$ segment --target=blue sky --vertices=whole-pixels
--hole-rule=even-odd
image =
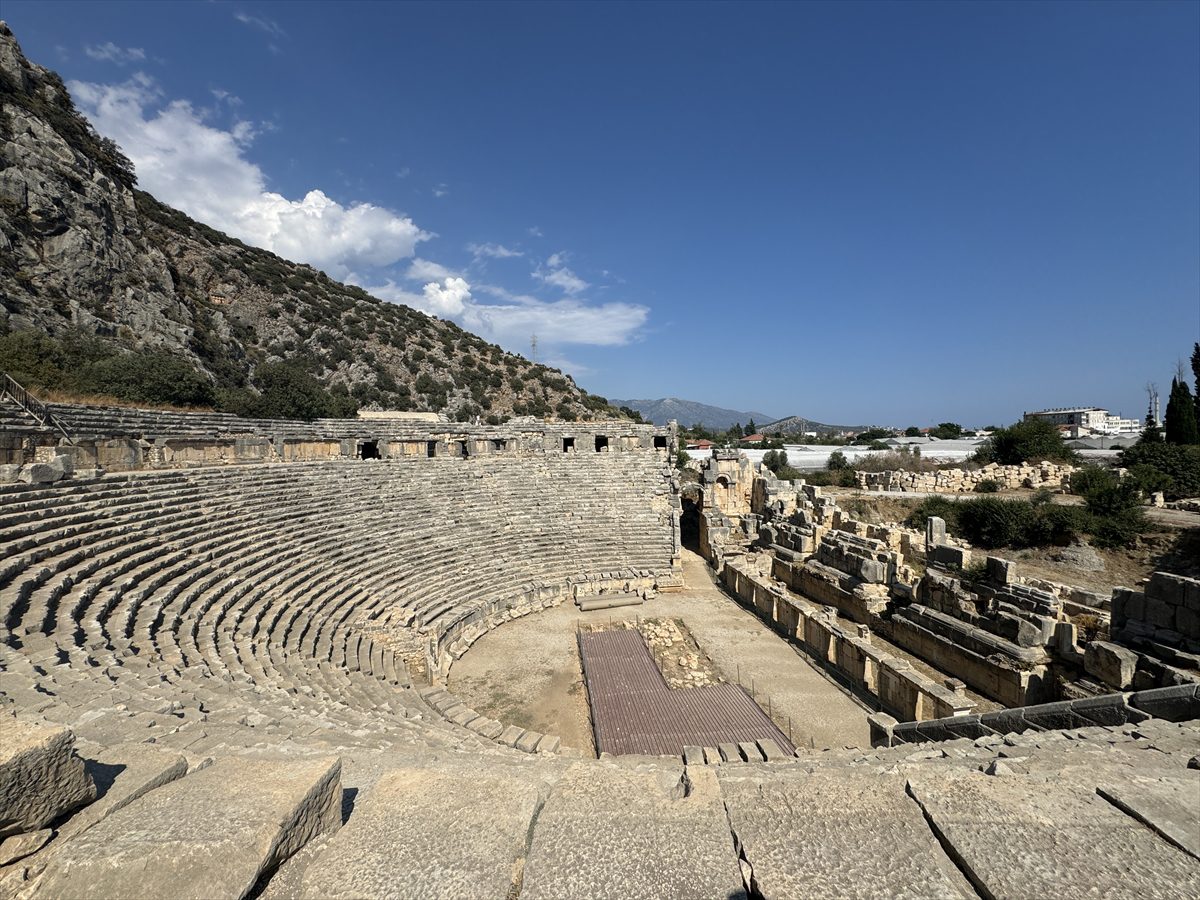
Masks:
[[[1146,381],[1158,381],[1164,396],[1176,363],[1200,336],[1200,3],[928,4],[636,4],[70,3],[5,0],[3,13],[30,58],[63,74],[82,109],[135,158],[143,187],[215,226],[398,300],[450,318],[526,355],[535,332],[540,360],[567,368],[586,388],[613,398],[678,396],[724,406],[832,421],[923,425],[949,419],[975,425],[1016,420],[1023,410],[1080,403],[1143,416]]]

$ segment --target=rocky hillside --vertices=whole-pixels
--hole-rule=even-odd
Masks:
[[[257,375],[284,360],[312,376],[350,411],[357,405],[444,412],[456,418],[500,419],[525,414],[573,419],[616,415],[606,401],[578,388],[570,377],[505,351],[454,325],[339,283],[311,267],[290,262],[221,234],[137,190],[134,169],[114,143],[99,136],[75,109],[59,75],[26,60],[8,26],[0,25],[0,335],[37,333],[59,339],[45,344],[57,348],[88,343],[92,359],[107,352],[119,363],[139,356],[188,362],[213,388],[214,399],[255,396],[263,381]],[[37,347],[26,356],[48,355]]]
[[[641,414],[646,420],[658,425],[664,425],[673,420],[683,427],[690,427],[698,424],[708,429],[725,430],[736,424],[745,425],[751,421],[762,422],[769,421],[774,417],[764,413],[740,411],[712,406],[698,402],[673,398],[662,398],[655,400],[612,400],[613,404],[627,407]]]

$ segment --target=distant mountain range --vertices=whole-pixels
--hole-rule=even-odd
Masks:
[[[771,421],[774,417],[766,413],[749,411],[739,411],[676,398],[664,398],[655,400],[608,400],[613,406],[625,406],[638,412],[646,419],[657,425],[664,425],[674,419],[682,427],[689,427],[698,424],[713,430],[725,430],[736,424],[746,425],[752,418],[756,423]]]
[[[791,416],[766,423],[759,427],[758,431],[764,434],[780,434],[808,432],[835,432],[852,431],[858,433],[866,430],[873,426],[859,425],[831,425],[818,422],[798,416]]]

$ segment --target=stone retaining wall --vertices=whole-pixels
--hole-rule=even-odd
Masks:
[[[969,493],[977,491],[981,482],[988,481],[996,482],[1001,490],[1014,490],[1022,488],[1042,488],[1059,489],[1067,487],[1075,466],[1044,463],[1004,466],[991,463],[977,470],[950,469],[920,473],[897,470],[878,472],[855,471],[858,488],[866,490],[918,492]]]

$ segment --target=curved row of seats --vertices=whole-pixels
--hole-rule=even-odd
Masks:
[[[290,739],[305,742],[357,740],[368,746],[388,746],[396,741],[475,742],[477,737],[432,715],[412,685],[410,672],[440,635],[468,617],[518,600],[530,585],[562,584],[573,575],[621,572],[661,573],[670,569],[674,543],[669,507],[658,501],[666,480],[654,453],[624,453],[479,460],[435,459],[302,463],[120,475],[43,489],[5,486],[0,496],[0,703],[74,725],[85,736],[123,735],[133,718],[159,741],[200,748]]]
[[[46,406],[74,435],[90,437],[144,437],[207,439],[237,435],[254,435],[306,440],[332,440],[351,439],[367,435],[405,440],[423,440],[432,433],[450,431],[483,439],[498,437],[496,427],[463,423],[433,422],[399,418],[321,418],[310,422],[292,419],[265,419],[247,418],[228,413],[200,411],[186,412],[118,407],[50,403]],[[593,422],[554,425],[530,419],[526,423],[512,422],[504,429],[504,433],[541,432],[568,433],[597,431],[604,434],[647,434],[654,430],[652,426],[623,421]],[[0,400],[0,431],[34,434],[55,434],[54,430],[38,424],[19,407],[8,401]]]

